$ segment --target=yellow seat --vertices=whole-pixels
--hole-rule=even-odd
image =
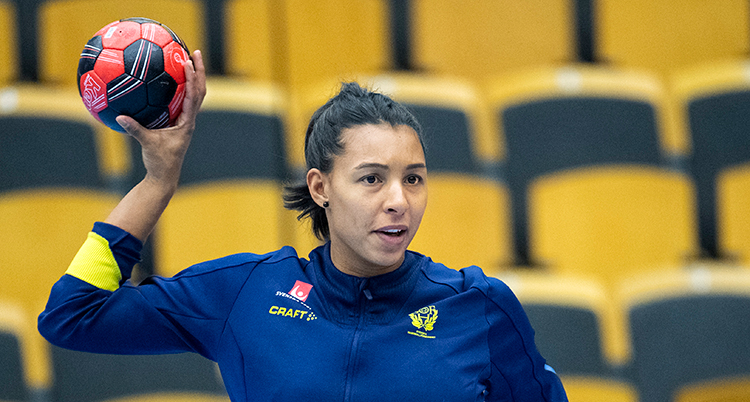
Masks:
[[[645,274],[623,282],[618,288],[615,299],[623,327],[627,329],[627,341],[630,371],[642,402],[671,401],[724,401],[743,400],[748,397],[747,376],[750,371],[750,347],[748,311],[750,311],[750,271],[736,267],[697,267],[680,271]],[[713,395],[703,392],[716,390]]]
[[[583,402],[597,402],[601,401],[614,402],[638,402],[638,394],[633,385],[628,382],[597,377],[573,376],[561,376],[561,380],[566,391],[567,396],[570,401]]]
[[[255,80],[273,80],[277,72],[275,71],[279,49],[274,40],[283,33],[277,18],[276,9],[272,6],[273,0],[225,0],[224,5],[223,16],[225,35],[225,68],[227,75]]]
[[[676,0],[664,1],[638,0],[632,1],[610,0],[594,0],[594,19],[595,57],[597,61],[623,66],[649,69],[665,77],[671,69],[713,60],[746,56],[750,50],[750,4],[743,0],[708,1],[698,0]]]
[[[284,91],[274,84],[220,79],[209,80],[207,93],[183,167],[180,188],[161,218],[153,236],[155,271],[161,275],[170,276],[192,264],[240,252],[266,253],[286,245],[294,245],[303,256],[317,244],[295,220],[293,212],[283,209],[282,187],[289,174],[284,147],[287,96]],[[138,179],[144,177],[139,146],[133,141],[134,170]]]
[[[4,0],[0,2],[0,60],[3,60],[3,67],[0,71],[0,87],[19,79],[20,59],[18,53],[18,42],[16,30],[17,29],[15,3],[12,1]]]
[[[118,2],[95,0],[68,0],[64,1],[44,1],[40,3],[38,23],[39,39],[39,78],[43,83],[76,86],[76,72],[81,52],[88,40],[101,28],[114,21],[131,17],[146,17],[160,22],[168,26],[183,40],[190,50],[200,49],[206,53],[204,59],[209,60],[207,54],[211,50],[205,48],[204,16],[203,2],[196,0],[133,0]]]
[[[228,397],[215,396],[211,395],[196,393],[162,392],[164,393],[152,393],[106,400],[105,402],[230,402]]]
[[[568,0],[537,0],[521,2],[510,0],[476,0],[463,2],[450,0],[412,0],[409,16],[413,67],[418,71],[459,76],[480,81],[493,74],[541,65],[556,65],[571,62],[576,59],[575,2]]]
[[[428,172],[427,180],[429,197],[428,206],[418,231],[408,249],[425,254],[435,261],[455,269],[459,269],[471,265],[478,265],[488,274],[496,273],[513,264],[513,257],[510,249],[509,214],[509,198],[504,187],[496,181],[466,174],[438,172],[432,173]]]
[[[735,377],[714,379],[686,386],[679,390],[675,398],[675,402],[742,402],[750,400],[750,377],[749,375]]]
[[[663,87],[653,75],[635,71],[626,71],[594,66],[569,66],[562,68],[539,68],[513,74],[504,74],[490,81],[484,90],[494,132],[504,151],[504,172],[511,194],[514,222],[513,227],[517,254],[531,264],[537,263],[559,265],[560,261],[549,260],[549,241],[576,241],[587,230],[585,239],[597,239],[593,226],[580,225],[573,221],[551,222],[560,232],[547,231],[552,236],[542,240],[532,231],[549,221],[548,217],[531,216],[532,208],[541,211],[542,206],[532,206],[531,186],[538,180],[545,180],[558,191],[566,191],[573,197],[573,190],[562,184],[553,184],[565,177],[574,177],[576,171],[616,167],[670,170],[672,161],[683,156],[688,148],[683,138],[675,134],[673,115]],[[559,247],[556,256],[566,258],[566,268],[577,264],[585,257],[561,252]],[[583,193],[564,201],[579,208],[582,202],[597,203],[591,199],[582,198]],[[600,258],[579,269],[591,272],[605,267],[595,265],[605,260]],[[608,244],[607,248],[638,242],[634,238]],[[573,219],[574,211],[561,211]],[[678,211],[691,213],[688,207]],[[603,177],[599,181],[606,185],[607,179]],[[690,248],[678,250],[690,253]],[[628,255],[624,249],[620,255]]]
[[[227,21],[227,72],[253,79],[271,79],[289,89],[330,77],[343,77],[353,73],[376,73],[387,70],[392,66],[389,37],[389,19],[386,0],[363,0],[354,2],[345,0],[326,0],[318,1],[296,0],[271,1],[257,0],[232,0],[227,3],[225,16],[230,15]]]
[[[107,169],[103,169],[103,161],[101,124],[95,122],[82,106],[76,90],[49,90],[40,86],[20,86],[3,90],[0,94],[3,105],[0,116],[0,191],[0,266],[4,267],[0,289],[0,298],[18,301],[28,316],[36,317],[43,309],[53,283],[62,276],[95,221],[105,219],[119,199],[118,195],[107,190]],[[35,388],[45,388],[49,383],[49,373],[45,365],[45,343],[36,331],[29,343],[31,358],[35,363],[30,374],[30,385]]]
[[[750,162],[741,166],[727,170],[721,174],[718,185],[718,193],[719,203],[718,207],[719,215],[718,219],[720,248],[723,254],[729,256],[745,266],[750,267],[750,202]]]
[[[626,362],[626,347],[623,343],[623,329],[619,325],[611,294],[601,282],[585,274],[561,274],[541,270],[516,269],[498,273],[496,277],[508,285],[521,303],[535,331],[535,341],[540,352],[561,377],[564,383],[566,378],[573,379],[597,378],[621,382],[619,370]]]
[[[637,394],[633,385],[625,379],[621,372],[625,362],[622,328],[618,327],[611,297],[601,283],[589,277],[527,270],[513,270],[500,273],[496,276],[505,282],[518,297],[535,331],[535,341],[538,349],[549,365],[553,367],[563,383],[569,400],[585,402],[607,401],[618,402],[637,402]]]
[[[750,266],[750,205],[747,201],[750,187],[750,138],[747,134],[750,111],[750,82],[747,77],[750,65],[747,60],[708,63],[688,68],[675,70],[671,76],[671,92],[683,134],[692,151],[687,161],[698,192],[698,209],[702,249],[710,257],[731,260]]]
[[[664,169],[645,166],[622,166],[591,167],[550,174],[537,179],[531,185],[529,191],[529,250],[531,259],[555,272],[584,274],[600,280],[610,289],[624,277],[655,270],[678,270],[698,253],[693,186],[686,175]]]

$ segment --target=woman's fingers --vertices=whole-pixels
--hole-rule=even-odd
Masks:
[[[117,123],[125,130],[127,134],[134,137],[140,142],[141,137],[143,132],[146,129],[134,119],[131,117],[125,115],[121,115],[116,117]]]
[[[201,50],[196,50],[193,54],[193,60],[185,63],[186,89],[186,95],[183,104],[182,112],[178,120],[178,126],[189,122],[193,122],[199,110],[206,93],[206,79],[204,62],[203,62]]]

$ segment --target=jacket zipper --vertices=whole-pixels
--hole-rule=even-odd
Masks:
[[[353,376],[356,369],[355,365],[357,359],[360,335],[364,327],[367,302],[368,301],[372,300],[371,292],[366,288],[369,283],[369,279],[364,279],[360,284],[358,293],[359,297],[358,316],[357,324],[355,327],[351,345],[347,367],[344,402],[350,402],[352,397]],[[362,300],[362,296],[363,294],[366,300]]]

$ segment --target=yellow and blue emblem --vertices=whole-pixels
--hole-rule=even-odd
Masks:
[[[408,315],[410,316],[412,325],[418,329],[415,331],[409,331],[408,334],[424,338],[432,339],[436,337],[428,334],[428,331],[432,331],[438,316],[438,310],[433,304],[422,308]]]

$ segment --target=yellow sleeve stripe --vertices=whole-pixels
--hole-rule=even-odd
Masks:
[[[122,278],[120,270],[107,240],[94,232],[90,232],[86,240],[72,261],[66,272],[66,273],[101,289],[113,291],[119,288],[119,283]]]

